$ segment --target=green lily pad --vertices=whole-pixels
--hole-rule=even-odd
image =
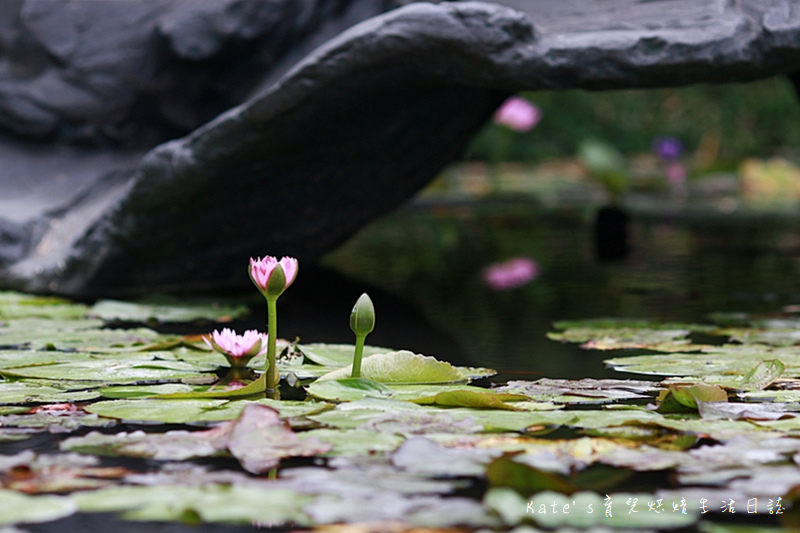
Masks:
[[[765,361],[780,359],[785,368],[780,377],[787,378],[800,377],[800,351],[798,347],[776,348],[765,346],[736,346],[728,345],[704,350],[700,353],[680,353],[645,355],[630,357],[620,357],[606,360],[605,364],[616,370],[635,373],[671,376],[727,376],[728,380],[737,379],[744,384],[744,378],[758,365]]]
[[[608,328],[593,329],[585,328],[576,328],[557,333],[548,333],[548,338],[557,341],[575,343],[581,343],[581,348],[597,350],[646,349],[671,352],[691,350],[690,343],[687,337],[691,331],[685,329],[673,330],[658,329]]]
[[[170,361],[157,359],[151,354],[137,354],[129,354],[124,358],[83,360],[79,361],[0,369],[1,375],[19,378],[39,378],[55,380],[63,379],[72,380],[97,381],[106,384],[119,384],[154,381],[176,381],[198,377],[202,371],[211,369],[203,369],[181,361]]]
[[[73,494],[70,498],[82,512],[123,512],[123,517],[130,520],[237,523],[249,524],[253,523],[274,524],[294,523],[300,525],[312,525],[311,519],[301,510],[312,501],[311,497],[281,487],[269,488],[226,484],[195,487],[158,485],[117,487]]]
[[[60,320],[56,321],[41,319],[24,318],[7,321],[0,329],[0,346],[55,350],[75,350],[91,352],[110,353],[129,350],[154,343],[164,338],[158,333],[147,328],[125,329],[101,329],[104,322],[97,320]]]
[[[361,377],[383,383],[415,384],[448,383],[466,381],[467,377],[459,370],[447,362],[439,361],[432,357],[401,350],[393,352],[372,355],[362,360],[361,371]],[[337,380],[349,377],[352,371],[352,365],[336,370],[321,377],[318,381]]]
[[[310,439],[331,445],[332,449],[328,452],[320,455],[339,456],[368,455],[395,450],[405,440],[403,436],[373,430],[361,429],[350,429],[346,430],[332,429],[315,429],[299,433],[300,439]]]
[[[99,389],[98,394],[105,398],[115,399],[150,398],[166,394],[180,392],[191,392],[196,388],[182,383],[164,383],[166,384],[146,385],[112,386]]]
[[[25,381],[5,381],[0,383],[0,404],[46,403],[60,403],[72,401],[84,401],[94,399],[100,397],[100,392],[95,390],[70,391],[61,388],[59,383],[53,383],[54,386],[50,386],[42,385]]]
[[[100,318],[106,321],[140,322],[145,323],[192,322],[200,320],[210,320],[220,322],[226,322],[246,316],[249,312],[246,305],[222,305],[217,302],[181,300],[164,296],[150,298],[136,302],[129,302],[113,300],[100,300],[88,310],[88,316]]]
[[[74,319],[85,317],[87,307],[81,304],[76,304],[62,298],[46,296],[31,295],[8,291],[0,291],[0,319],[23,318]]]
[[[254,402],[241,400],[215,399],[173,399],[144,398],[140,399],[109,400],[92,403],[85,407],[86,411],[101,416],[131,422],[158,422],[174,424],[219,422],[237,418],[245,406]],[[320,412],[327,404],[319,402],[311,402],[280,400],[264,399],[255,402],[279,410],[282,418],[301,416],[307,414]]]
[[[526,395],[503,393],[480,389],[472,388],[473,389],[462,388],[437,393],[433,396],[424,397],[413,400],[417,404],[438,405],[448,407],[464,407],[484,409],[494,409],[517,410],[514,406],[505,402],[510,401],[520,401],[529,399]]]
[[[297,345],[297,349],[308,359],[316,364],[330,367],[339,368],[352,364],[355,349],[355,345],[341,344],[311,343],[313,344],[303,344]],[[393,352],[395,349],[365,345],[363,349],[363,356],[366,357],[376,354]]]
[[[72,515],[77,511],[77,506],[70,498],[58,496],[29,496],[13,490],[0,490],[0,524],[37,523],[48,522]]]

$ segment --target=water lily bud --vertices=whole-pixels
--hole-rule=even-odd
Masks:
[[[283,269],[281,265],[277,264],[273,270],[267,282],[265,291],[264,292],[265,296],[270,297],[277,297],[281,295],[285,289],[286,285],[286,277]]]
[[[358,336],[364,336],[373,331],[375,324],[375,313],[373,303],[367,294],[363,293],[358,299],[351,313],[350,320],[350,326],[353,332]]]

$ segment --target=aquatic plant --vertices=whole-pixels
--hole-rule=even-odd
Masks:
[[[295,280],[299,267],[297,259],[289,257],[284,257],[279,261],[274,256],[267,256],[263,258],[250,259],[249,274],[253,282],[265,298],[267,302],[268,312],[268,334],[267,351],[266,384],[267,388],[276,390],[280,379],[280,375],[276,363],[277,319],[276,303],[278,298]]]
[[[234,330],[224,327],[222,331],[214,330],[210,335],[202,337],[203,341],[211,348],[225,357],[231,367],[235,369],[245,367],[250,360],[257,355],[263,354],[267,348],[268,342],[268,336],[255,330],[247,330],[241,335],[236,334]]]
[[[350,316],[350,324],[351,330],[356,334],[356,342],[351,377],[355,378],[360,377],[361,363],[366,336],[373,331],[375,324],[375,315],[373,302],[365,292],[359,298],[354,306]]]

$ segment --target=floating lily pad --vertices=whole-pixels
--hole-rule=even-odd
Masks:
[[[639,349],[648,349],[658,351],[677,351],[686,350],[690,343],[686,338],[691,331],[684,329],[669,330],[665,329],[629,328],[601,328],[597,329],[585,328],[572,328],[559,333],[548,333],[548,339],[564,342],[581,343],[582,348],[598,350]]]
[[[763,361],[779,359],[786,367],[780,376],[787,378],[800,377],[800,351],[796,347],[776,349],[747,345],[749,346],[727,346],[706,350],[700,353],[683,353],[661,354],[614,358],[605,361],[606,365],[618,370],[626,372],[672,376],[722,376],[727,375],[729,379],[738,378],[742,383],[745,376]]]
[[[29,450],[13,456],[3,456],[0,460],[0,470],[3,474],[3,484],[5,488],[28,494],[53,493],[67,493],[78,490],[93,490],[112,485],[117,480],[133,472],[123,467],[101,467],[95,457],[72,454],[50,455],[37,455]]]
[[[372,355],[362,360],[361,371],[361,377],[383,383],[414,384],[448,383],[466,381],[468,377],[450,363],[439,361],[432,357],[413,353],[405,350]],[[336,380],[350,377],[352,370],[352,364],[320,377],[320,381],[331,380]]]
[[[302,509],[311,502],[312,498],[284,488],[267,488],[226,484],[195,487],[162,485],[117,487],[73,494],[70,498],[82,512],[123,512],[123,517],[132,520],[157,521],[172,521],[281,524],[288,523],[311,525],[311,521]]]
[[[416,403],[426,405],[438,405],[448,407],[465,407],[483,409],[493,409],[516,410],[514,406],[505,402],[512,401],[520,401],[529,399],[526,395],[497,392],[474,388],[469,389],[465,388],[439,392],[432,396],[428,396],[412,400]]]
[[[74,303],[62,298],[46,296],[31,295],[7,291],[0,291],[0,318],[4,319],[19,318],[75,319],[83,318],[86,313],[86,306]]]
[[[297,346],[298,350],[307,358],[316,364],[330,367],[339,368],[352,364],[354,355],[355,345],[340,344],[311,343],[313,344],[301,344]],[[369,345],[365,345],[363,349],[363,356],[367,357],[375,354],[392,352],[396,350],[390,348],[378,347]]]
[[[106,435],[91,433],[87,436],[68,439],[62,443],[62,447],[68,450],[105,455],[120,455],[165,460],[183,460],[191,458],[214,456],[228,452],[238,460],[247,471],[258,474],[276,467],[283,457],[312,456],[330,451],[334,447],[307,436],[301,440],[281,419],[278,412],[272,408],[254,403],[245,405],[237,419],[205,431],[170,431],[165,433],[149,434],[140,431],[132,433],[119,433],[115,435]]]
[[[108,353],[124,351],[154,343],[163,338],[160,334],[147,328],[126,329],[101,329],[104,322],[97,320],[62,320],[56,321],[26,318],[7,321],[4,327],[0,327],[0,346],[9,347],[23,347],[37,349],[64,350],[75,350],[91,352]]]
[[[85,411],[102,416],[132,422],[156,422],[178,424],[220,422],[237,418],[245,406],[252,402],[241,400],[215,399],[166,399],[145,398],[141,399],[110,400],[97,402],[86,406]],[[324,409],[326,404],[319,402],[313,402],[261,399],[256,402],[271,407],[279,411],[283,418],[298,416],[310,413],[317,413]]]
[[[196,378],[201,371],[209,371],[184,362],[160,360],[149,354],[128,354],[125,358],[105,359],[97,359],[1,369],[0,373],[6,376],[57,380],[61,379],[91,381],[97,381],[106,384],[118,384],[154,381],[175,381]]]
[[[71,391],[59,387],[60,383],[53,383],[54,386],[47,386],[25,381],[6,381],[0,383],[0,404],[46,403],[59,403],[73,401],[86,401],[100,397],[100,393],[95,390]]]
[[[13,490],[0,489],[0,524],[37,523],[48,522],[71,515],[77,511],[77,506],[70,498],[58,496],[29,496]]]
[[[235,319],[244,317],[250,312],[246,305],[226,305],[216,302],[179,300],[163,296],[159,296],[136,302],[130,302],[114,300],[100,300],[87,311],[89,316],[100,318],[106,321],[140,322],[145,323],[191,322],[201,320],[209,320],[219,322],[229,322]]]
[[[507,392],[527,395],[533,399],[540,401],[550,401],[558,403],[576,404],[581,403],[598,403],[634,399],[648,398],[647,393],[656,391],[661,388],[658,383],[645,381],[604,379],[600,380],[587,378],[580,380],[568,380],[543,378],[532,382],[528,381],[510,381],[505,385],[492,390],[499,392]]]

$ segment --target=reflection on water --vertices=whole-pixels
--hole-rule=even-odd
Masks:
[[[570,378],[611,376],[622,377],[601,365],[605,355],[546,340],[546,334],[555,320],[615,316],[694,322],[715,311],[774,312],[786,305],[799,303],[800,232],[794,216],[759,213],[724,215],[706,211],[682,214],[680,218],[666,216],[656,210],[633,210],[631,221],[631,254],[622,261],[603,263],[596,261],[592,239],[593,210],[584,208],[542,208],[536,201],[494,199],[478,203],[418,202],[369,226],[342,247],[325,257],[323,264],[354,279],[375,285],[408,301],[432,323],[455,338],[473,363],[500,369],[502,379],[534,379],[538,375]],[[492,290],[481,275],[488,264],[520,256],[532,257],[540,266],[538,277],[525,286],[505,291]],[[446,360],[448,354],[432,354]]]

